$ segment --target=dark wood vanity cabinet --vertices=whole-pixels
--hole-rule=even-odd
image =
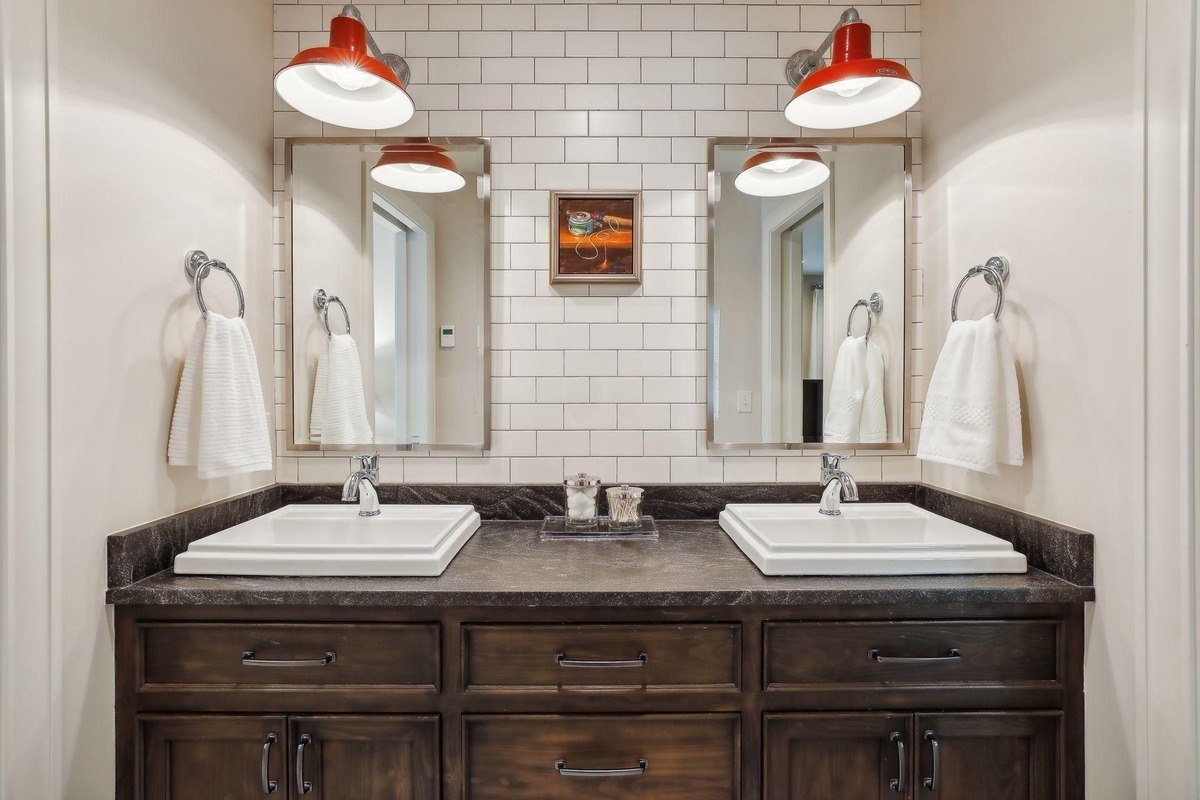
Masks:
[[[120,800],[588,800],[1075,800],[1082,799],[1082,605],[1014,604],[681,608],[365,608],[343,607],[120,606],[116,609],[118,796]]]
[[[766,716],[764,741],[765,797],[792,800],[819,800],[904,798],[974,800],[1049,800],[1060,797],[1062,776],[1058,768],[1062,713],[1012,712],[984,713],[895,714],[891,713],[779,714]]]

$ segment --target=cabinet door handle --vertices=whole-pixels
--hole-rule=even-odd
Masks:
[[[958,648],[950,648],[945,656],[925,657],[895,657],[883,655],[879,649],[870,649],[867,654],[869,659],[877,663],[906,664],[932,664],[956,662],[963,660]]]
[[[305,779],[304,764],[304,757],[306,749],[312,742],[312,737],[308,734],[304,734],[299,737],[296,754],[295,763],[295,774],[297,790],[300,795],[306,795],[312,791],[312,786],[311,782]]]
[[[939,743],[933,730],[926,730],[924,733],[924,739],[930,743],[932,755],[932,775],[923,779],[923,786],[928,790],[936,793],[938,781],[940,774],[940,764]]]
[[[905,746],[901,732],[892,732],[890,735],[890,741],[895,743],[897,751],[898,763],[898,776],[890,781],[890,788],[897,793],[903,793],[906,781]]]
[[[245,650],[242,655],[241,664],[248,666],[273,667],[315,667],[326,666],[336,661],[336,653],[332,651],[326,651],[323,657],[318,659],[298,659],[282,660],[260,659],[255,656],[255,652],[251,650]]]
[[[275,733],[269,733],[266,738],[263,746],[261,758],[261,784],[263,794],[272,794],[276,792],[278,788],[277,781],[270,779],[270,752],[273,745],[279,740]]]
[[[566,668],[635,668],[645,666],[648,660],[648,655],[644,652],[639,654],[636,659],[624,660],[577,660],[569,659],[561,652],[556,654],[555,661],[558,666]]]
[[[627,777],[644,775],[648,766],[648,760],[643,758],[638,760],[636,767],[611,769],[573,769],[567,767],[565,759],[558,759],[554,765],[556,770],[561,776],[570,777],[595,778],[612,777]]]

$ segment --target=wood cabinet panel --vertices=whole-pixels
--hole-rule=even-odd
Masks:
[[[176,716],[144,718],[140,721],[143,750],[143,770],[140,797],[144,800],[261,800],[265,797],[285,798],[287,794],[286,753],[286,720],[281,717],[242,716]]]
[[[285,686],[380,686],[431,689],[438,685],[440,643],[437,625],[341,624],[265,624],[166,623],[141,625],[143,660],[143,687],[234,686],[243,688]],[[247,653],[256,661],[291,662],[283,665],[244,664]]]
[[[467,688],[554,689],[565,687],[736,688],[740,681],[740,626],[734,624],[628,625],[468,625],[463,630],[465,678]]]
[[[595,800],[615,798],[626,800],[730,800],[739,796],[739,716],[731,715],[697,715],[573,716],[470,716],[465,719],[465,783],[467,800]]]
[[[304,796],[313,800],[437,800],[440,782],[438,720],[434,717],[344,715],[334,716],[294,717],[288,720],[295,757],[303,762],[300,768],[293,771],[293,796]],[[301,790],[300,780],[305,781],[307,792]]]
[[[903,800],[911,797],[912,717],[906,714],[856,713],[852,714],[769,714],[764,719],[764,800]]]
[[[765,633],[764,675],[768,689],[805,688],[827,685],[944,685],[1050,683],[1058,681],[1059,623],[1055,621],[940,621],[832,622],[796,622],[768,623]]]
[[[1062,715],[1057,713],[1019,712],[982,713],[919,714],[916,718],[916,730],[920,743],[915,797],[920,800],[1053,800],[1060,797],[1062,778],[1058,769],[1058,742]],[[934,765],[935,749],[938,763]]]

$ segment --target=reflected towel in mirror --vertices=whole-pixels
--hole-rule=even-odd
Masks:
[[[1009,344],[994,315],[978,320],[960,320],[952,323],[932,375],[925,400],[917,458],[992,474],[998,473],[998,463],[1019,466],[1024,462],[1020,403],[1014,358]]]
[[[230,319],[209,310],[197,323],[191,340],[178,390],[168,443],[168,464],[175,466],[196,466],[200,479],[217,478],[241,473],[272,470],[274,465],[258,367],[249,331],[240,316]]]
[[[883,393],[884,379],[883,352],[878,346],[861,336],[846,338],[838,349],[830,387],[829,408],[824,421],[823,436],[826,443],[882,443],[887,439],[886,418]]]
[[[333,334],[328,337],[317,364],[316,379],[310,416],[310,434],[312,439],[328,445],[364,445],[373,443],[374,435],[367,418],[359,349],[350,334]]]

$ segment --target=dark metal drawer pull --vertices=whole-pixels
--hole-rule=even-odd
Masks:
[[[924,788],[932,792],[937,790],[938,781],[940,774],[940,762],[939,743],[933,730],[926,730],[924,733],[924,739],[930,743],[932,754],[932,773],[930,777],[924,778],[923,783]]]
[[[879,649],[870,649],[867,654],[869,659],[879,663],[902,664],[931,664],[956,662],[963,660],[958,648],[950,648],[945,656],[933,657],[891,657],[882,655]]]
[[[295,777],[297,790],[300,795],[308,795],[312,790],[312,783],[305,779],[304,762],[305,751],[308,746],[312,744],[312,737],[308,734],[303,734],[299,737],[295,760]]]
[[[568,777],[598,778],[607,777],[628,777],[644,775],[648,766],[648,760],[643,758],[638,760],[638,766],[633,768],[611,769],[572,769],[567,767],[565,759],[560,759],[555,762],[555,768],[560,775]]]
[[[319,659],[272,660],[256,658],[254,651],[243,651],[241,663],[247,666],[276,667],[315,667],[326,666],[336,661],[336,654],[332,651],[325,652],[324,657]]]
[[[272,794],[276,792],[278,788],[277,781],[270,779],[270,752],[273,745],[279,740],[275,733],[269,733],[266,738],[263,746],[261,760],[261,784],[263,794]]]
[[[893,792],[902,793],[905,791],[906,772],[905,746],[901,732],[892,732],[890,735],[890,741],[894,742],[896,746],[898,759],[898,776],[890,781],[890,786]]]
[[[568,659],[566,655],[560,652],[556,654],[555,661],[558,666],[569,668],[635,668],[645,666],[648,660],[648,655],[644,652],[639,654],[636,659],[628,660],[576,660]]]

